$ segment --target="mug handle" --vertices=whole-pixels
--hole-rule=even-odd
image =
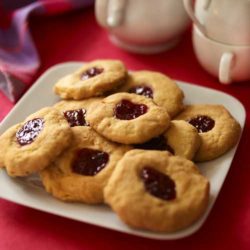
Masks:
[[[127,0],[110,0],[108,1],[107,12],[107,25],[110,27],[116,27],[121,25],[123,21],[124,17],[125,9]]]
[[[195,15],[193,8],[193,0],[183,0],[184,7],[189,16],[192,20],[202,33],[206,35],[206,31],[205,27],[201,23]],[[203,7],[205,10],[209,7],[211,0],[206,0]]]
[[[219,67],[219,81],[223,84],[230,84],[232,81],[231,73],[234,61],[234,54],[230,52],[227,52],[223,54],[220,60]]]

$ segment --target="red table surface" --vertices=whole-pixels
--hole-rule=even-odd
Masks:
[[[87,61],[100,58],[113,58],[123,60],[129,69],[138,70],[144,69],[160,71],[176,79],[191,82],[195,84],[209,87],[223,91],[232,95],[239,99],[245,107],[247,112],[247,120],[241,141],[228,175],[217,200],[209,216],[201,229],[193,235],[183,239],[171,241],[162,241],[146,239],[121,233],[87,224],[74,221],[28,208],[0,199],[0,250],[11,249],[93,249],[204,249],[250,249],[250,167],[249,163],[250,133],[250,81],[227,86],[219,84],[217,80],[205,72],[196,60],[191,43],[191,32],[187,31],[179,45],[172,50],[156,55],[137,55],[123,51],[110,43],[106,31],[97,25],[92,8],[54,17],[39,17],[31,19],[31,28],[33,36],[42,60],[42,65],[36,77],[40,75],[50,67],[58,63],[69,61]],[[0,121],[6,116],[14,105],[0,93]]]

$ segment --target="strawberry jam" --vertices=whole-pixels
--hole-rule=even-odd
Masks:
[[[130,93],[134,93],[138,95],[142,95],[149,98],[153,98],[153,92],[151,88],[147,86],[136,86],[131,88],[127,91]]]
[[[176,198],[175,182],[167,175],[162,173],[151,167],[147,166],[146,166],[141,170],[140,175],[140,177],[144,183],[145,188],[147,192],[156,197],[165,200],[172,200]]]
[[[76,152],[75,158],[72,165],[72,171],[78,174],[83,175],[89,176],[93,176],[99,173],[107,164],[109,160],[109,156],[110,155],[105,152],[97,150],[86,148],[82,148]]]
[[[187,121],[197,129],[199,133],[204,133],[209,131],[214,127],[215,123],[216,122],[212,119],[210,117],[201,115],[202,116],[197,116]]]
[[[162,151],[166,150],[173,154],[174,155],[175,153],[172,147],[167,144],[167,139],[162,135],[160,135],[160,136],[152,138],[152,139],[144,143],[140,144],[137,144],[133,146],[138,149],[151,150],[162,150]]]
[[[30,144],[33,142],[42,130],[44,126],[44,120],[41,118],[37,118],[26,122],[16,133],[16,138],[19,144],[22,146]]]
[[[102,73],[104,70],[103,68],[102,68],[93,67],[89,69],[84,72],[81,76],[81,80],[86,80]]]
[[[80,109],[76,110],[70,110],[66,111],[63,113],[70,126],[70,127],[81,126],[89,126],[88,122],[85,120],[86,110],[84,109]]]
[[[146,113],[148,109],[148,108],[146,105],[142,104],[135,104],[131,102],[128,100],[123,100],[117,104],[114,109],[114,114],[117,119],[124,120],[131,120],[136,118]]]

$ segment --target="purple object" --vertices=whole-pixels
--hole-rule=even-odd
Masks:
[[[10,0],[1,1],[0,12],[0,16],[9,16],[10,20],[6,26],[1,28],[1,22],[0,25],[0,89],[13,103],[17,100],[28,86],[40,65],[40,59],[29,31],[27,24],[28,17],[32,14],[56,14],[84,7],[91,5],[95,1],[91,0]]]

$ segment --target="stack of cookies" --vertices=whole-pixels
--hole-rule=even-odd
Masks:
[[[77,71],[60,79],[54,86],[54,92],[63,99],[52,107],[46,107],[29,116],[26,120],[10,128],[0,136],[0,167],[4,167],[10,176],[26,176],[38,172],[46,190],[59,200],[95,204],[107,203],[126,224],[133,227],[162,232],[173,232],[187,227],[199,219],[206,210],[209,199],[209,182],[200,172],[195,163],[215,159],[231,149],[238,141],[241,129],[239,124],[222,105],[183,105],[184,93],[173,80],[158,72],[142,71],[128,73],[123,63],[116,60],[98,60],[86,64]]]

